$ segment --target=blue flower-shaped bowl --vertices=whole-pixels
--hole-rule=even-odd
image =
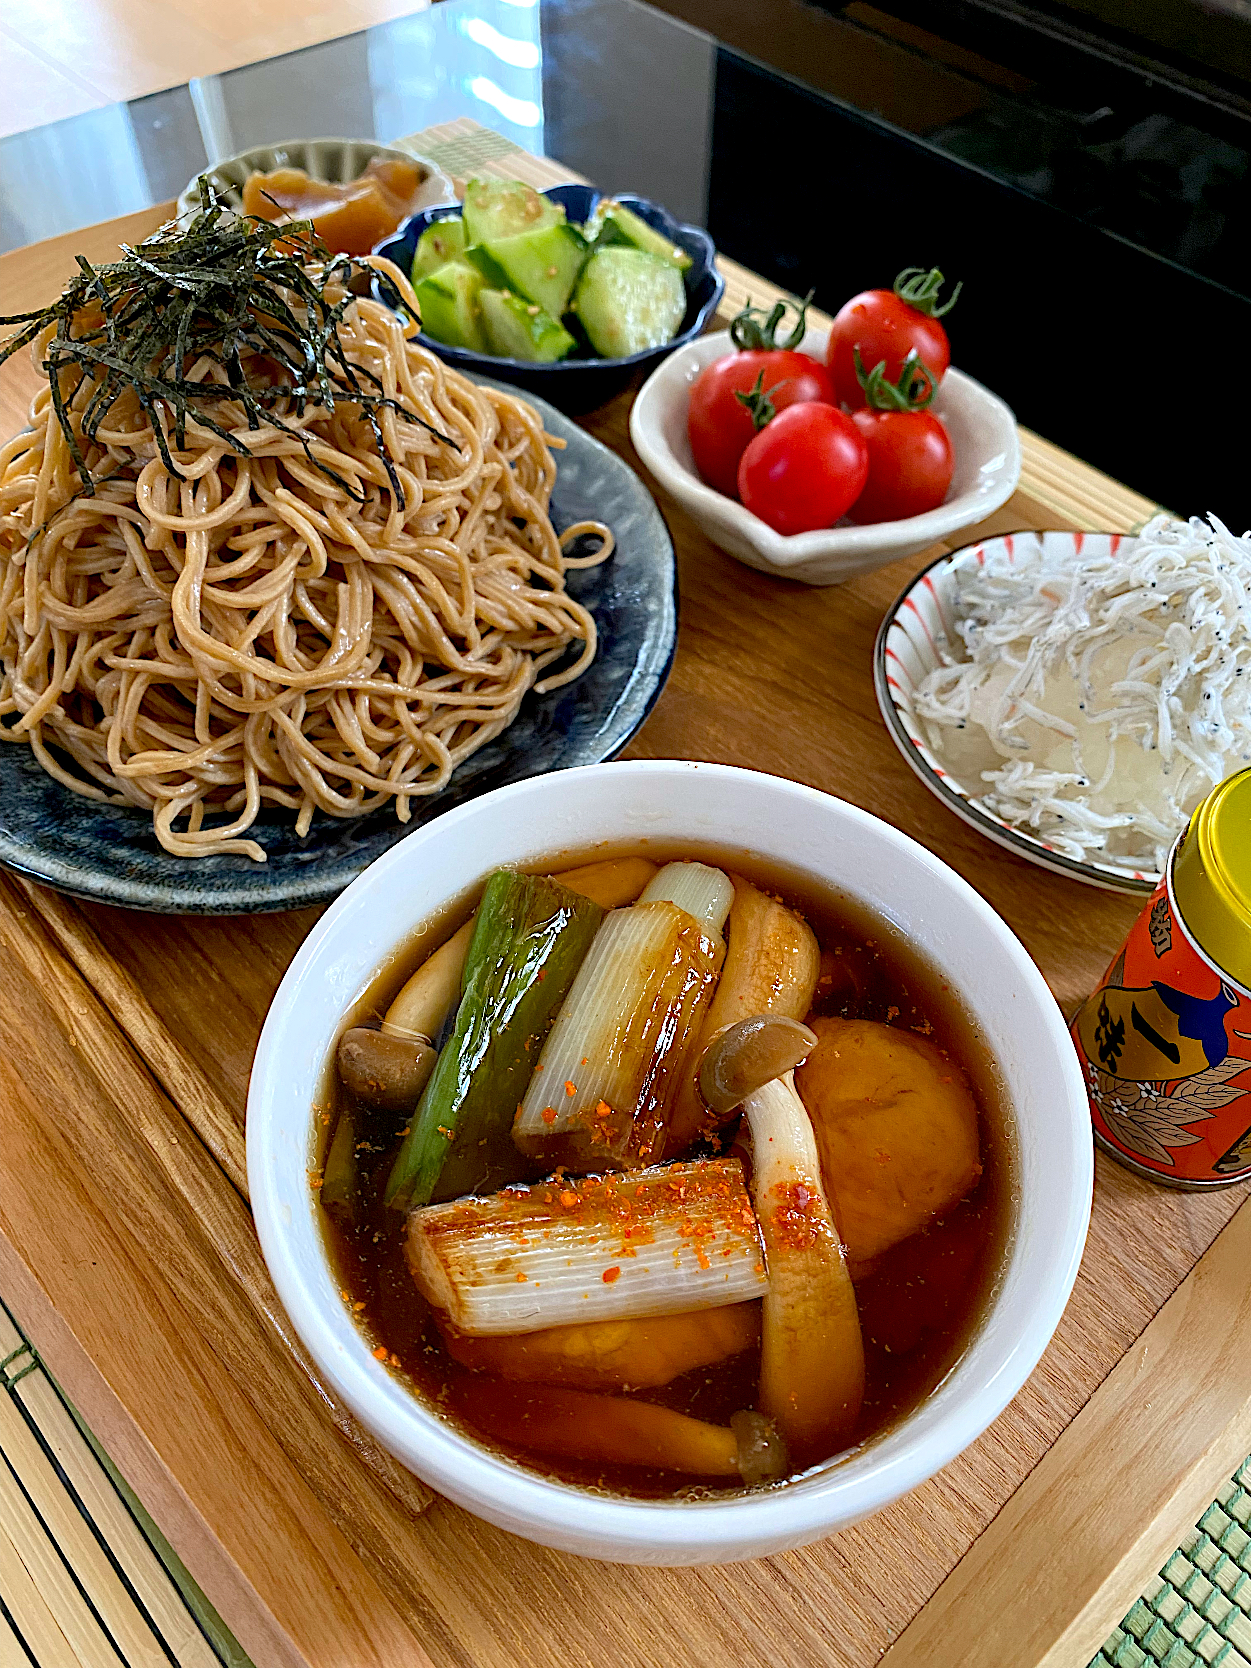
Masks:
[[[627,386],[639,372],[648,373],[669,353],[701,334],[714,314],[726,286],[715,265],[716,248],[706,230],[676,221],[663,207],[627,193],[614,198],[692,256],[692,264],[684,273],[688,304],[682,328],[669,343],[623,358],[605,359],[580,349],[563,361],[543,365],[446,346],[421,332],[418,339],[447,362],[462,370],[473,371],[536,393],[564,411],[591,411]],[[419,237],[435,221],[461,217],[461,205],[442,206],[421,211],[403,222],[394,235],[381,242],[373,253],[389,258],[404,272],[409,273]],[[590,186],[574,184],[554,187],[543,194],[564,207],[569,221],[578,225],[590,218],[603,194]],[[404,311],[394,287],[379,275],[374,278],[374,295],[389,306]]]

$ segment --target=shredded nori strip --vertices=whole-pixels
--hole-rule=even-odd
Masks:
[[[152,426],[162,461],[172,477],[184,480],[171,455],[157,408],[171,413],[175,447],[184,448],[187,416],[229,443],[234,455],[252,456],[247,445],[218,422],[211,409],[216,401],[242,405],[251,431],[266,423],[298,438],[310,463],[360,503],[366,494],[314,456],[308,436],[278,416],[277,407],[291,401],[301,417],[308,405],[332,408],[337,402],[357,407],[371,430],[398,503],[406,502],[396,470],[383,445],[378,413],[388,407],[459,451],[455,441],[387,395],[372,370],[349,362],[338,328],[354,298],[349,281],[364,269],[349,256],[330,254],[308,221],[277,224],[235,213],[220,201],[203,175],[199,180],[200,206],[186,226],[171,221],[136,246],[123,245],[122,260],[96,267],[79,255],[79,272],[56,302],[36,311],[0,317],[0,326],[20,327],[0,345],[0,365],[56,321],[42,368],[49,378],[52,405],[88,497],[96,488],[66,407],[66,371],[78,370],[95,382],[82,417],[82,435],[92,442],[123,391],[133,388]],[[185,370],[205,356],[223,366],[226,384],[188,381]],[[272,383],[249,383],[243,367],[247,355],[263,355],[275,369]],[[87,308],[102,314],[99,324],[84,322]],[[331,287],[343,291],[338,301],[327,299]]]

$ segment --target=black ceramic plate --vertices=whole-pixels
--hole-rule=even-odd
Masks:
[[[614,529],[617,551],[601,567],[569,572],[567,588],[596,618],[600,646],[595,662],[579,680],[545,696],[527,695],[513,726],[461,765],[442,794],[414,803],[412,820],[402,826],[387,807],[367,817],[343,822],[318,813],[306,840],[296,838],[291,814],[268,810],[251,830],[269,852],[265,864],[243,857],[176,858],[159,848],[147,812],[94,803],[70,792],[43,773],[26,746],[0,742],[0,864],[71,895],[159,913],[226,914],[287,910],[328,901],[407,832],[472,797],[530,775],[608,760],[618,752],[642,724],[662,688],[673,657],[678,621],[673,545],[656,504],[630,467],[553,408],[531,395],[550,432],[568,442],[559,459],[551,516],[558,530],[584,518],[602,519]]]

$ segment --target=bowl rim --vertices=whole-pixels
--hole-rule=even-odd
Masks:
[[[360,137],[317,136],[258,144],[205,164],[186,184],[175,201],[175,215],[180,216],[197,206],[195,188],[201,175],[212,176],[219,170],[266,156],[281,150],[299,151],[316,146],[360,147],[373,153],[371,157],[383,156],[420,163],[427,171],[426,179],[438,181],[451,198],[454,194],[453,182],[442,167],[427,155],[400,146]],[[429,210],[447,205],[441,203],[428,205]]]
[[[632,192],[607,193],[588,183],[568,181],[542,189],[542,195],[556,198],[558,193],[570,191],[590,193],[589,214],[604,196],[659,212],[681,235],[673,238],[692,254],[687,239],[696,245],[703,264],[701,275],[712,279],[712,292],[699,307],[693,320],[670,341],[625,357],[609,358],[598,357],[539,362],[486,354],[443,344],[420,330],[414,340],[459,369],[477,369],[489,376],[492,366],[530,377],[547,375],[631,370],[679,351],[701,335],[724,295],[725,280],[717,265],[715,244],[706,229],[680,221],[663,205]],[[375,246],[372,254],[395,260],[393,249],[408,241],[410,229],[421,222],[418,235],[438,220],[463,217],[463,200],[428,206],[403,219],[394,232]],[[380,293],[381,280],[376,274],[371,288],[374,298],[392,307]],[[694,298],[688,285],[688,309]]]
[[[450,813],[385,854],[349,887],[322,917],[290,966],[270,1007],[258,1046],[248,1093],[248,1177],[260,1243],[279,1297],[322,1374],[370,1429],[388,1428],[380,1440],[436,1489],[470,1509],[542,1542],[605,1558],[653,1562],[726,1561],[812,1540],[872,1513],[933,1475],[980,1435],[1019,1391],[1053,1336],[1076,1278],[1086,1238],[1093,1185],[1093,1155],[1084,1082],[1064,1021],[1043,976],[1011,929],[966,881],[921,844],[867,811],[800,783],[737,767],[682,760],[637,760],[528,779]],[[491,1452],[442,1421],[373,1361],[362,1334],[359,1350],[335,1341],[329,1313],[286,1247],[299,1245],[304,1231],[280,1197],[277,1177],[295,1164],[304,1175],[308,1146],[285,1153],[275,1134],[282,1115],[282,1053],[306,984],[324,978],[323,957],[334,953],[347,916],[387,882],[396,865],[418,861],[424,838],[454,839],[458,819],[478,815],[493,796],[497,813],[535,793],[573,794],[591,769],[626,776],[711,775],[751,793],[762,791],[844,819],[931,872],[989,932],[1021,977],[1021,994],[1034,997],[1035,1035],[1054,1048],[1057,1079],[1067,1090],[1068,1119],[1058,1129],[1061,1151],[1048,1165],[1065,1185],[1059,1209],[1024,1219],[1043,1239],[1041,1265],[1030,1274],[1043,1288],[1043,1299],[1004,1331],[994,1325],[1004,1286],[1014,1275],[1017,1254],[1009,1243],[999,1286],[964,1354],[938,1389],[951,1385],[985,1338],[988,1376],[956,1403],[922,1403],[893,1430],[817,1475],[764,1494],[700,1501],[645,1501],[602,1496],[545,1478]],[[317,1242],[316,1265],[329,1267],[310,1209],[306,1222]],[[870,1455],[867,1475],[847,1474],[864,1453]],[[1016,1203],[1017,1244],[1028,1201]]]
[[[949,571],[1004,541],[1024,537],[1075,536],[1068,530],[1023,528],[984,539],[934,558],[904,586],[879,623],[873,651],[873,675],[876,700],[890,737],[909,766],[934,796],[972,828],[1012,853],[1054,873],[1101,889],[1145,899],[1158,887],[1163,875],[1130,870],[1129,866],[1079,861],[1049,847],[1043,840],[1013,827],[978,804],[948,773],[939,774],[924,743],[911,735],[892,690],[893,677],[887,664],[891,631],[902,628],[899,616],[921,590],[932,589],[935,573]],[[1084,531],[1080,537],[1131,540],[1137,535]]]
[[[1002,398],[953,364],[945,374],[939,391],[946,389],[992,413],[1004,430],[1007,445],[990,462],[1003,455],[1002,474],[990,494],[977,498],[968,490],[928,511],[906,519],[819,529],[792,535],[779,534],[741,505],[704,482],[679,459],[663,438],[662,420],[676,402],[675,394],[690,382],[684,373],[698,361],[700,368],[731,349],[729,332],[713,332],[682,344],[645,382],[630,411],[629,435],[647,468],[693,512],[734,530],[777,570],[784,571],[819,556],[853,555],[905,546],[919,549],[993,514],[1009,499],[1019,483],[1021,456],[1019,432],[1014,413]],[[809,325],[799,350],[823,358],[828,328]]]

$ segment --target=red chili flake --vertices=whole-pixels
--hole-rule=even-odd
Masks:
[[[384,1345],[380,1345],[374,1348],[372,1353],[375,1359],[385,1362],[388,1355],[388,1351]]]
[[[613,1108],[605,1101],[600,1099],[595,1109],[595,1116],[600,1119],[604,1119],[609,1118],[612,1114]]]
[[[558,1114],[556,1108],[549,1106],[543,1109],[541,1115],[542,1120],[546,1125],[551,1126],[556,1120]]]
[[[447,1139],[450,1140],[454,1139],[454,1130],[445,1126],[439,1125],[436,1130]]]
[[[568,1190],[561,1193],[560,1197],[560,1201],[566,1208],[570,1208],[576,1205],[579,1201],[577,1194]]]
[[[710,1261],[705,1251],[702,1246],[696,1246],[697,1259],[701,1268],[706,1270],[710,1268]]]
[[[583,1057],[580,1063],[586,1065],[588,1062],[589,1057]]]
[[[545,969],[541,968],[537,972],[537,978],[540,982],[545,979]]]
[[[516,1282],[521,1283],[525,1283],[528,1277],[524,1273],[519,1271],[515,1277]]]
[[[619,1266],[615,1265],[604,1270],[602,1275],[602,1279],[605,1284],[612,1284],[620,1277],[621,1271]]]
[[[577,1085],[570,1080],[566,1080],[564,1084],[565,1091],[567,1096],[572,1097],[576,1095],[577,1091]]]

